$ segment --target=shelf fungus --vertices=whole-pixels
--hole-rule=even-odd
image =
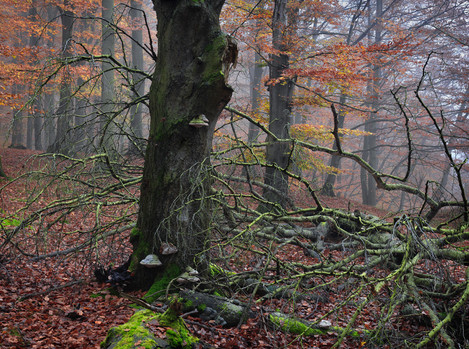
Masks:
[[[196,117],[192,119],[189,123],[189,125],[197,128],[209,126],[209,121],[205,115],[203,114],[201,114]]]
[[[140,261],[140,264],[148,268],[155,268],[163,265],[163,264],[160,260],[156,254],[148,254],[144,259]]]
[[[176,254],[178,251],[177,247],[171,243],[163,242],[160,247],[160,249],[159,251],[161,255],[167,255]]]
[[[179,276],[176,280],[179,283],[195,283],[201,280],[199,278],[198,275],[198,271],[194,269],[189,266],[187,266],[186,269],[186,271]]]

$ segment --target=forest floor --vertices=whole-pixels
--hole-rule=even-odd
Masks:
[[[20,254],[16,250],[14,254],[5,252],[0,257],[0,348],[97,348],[104,339],[109,328],[125,323],[135,311],[128,300],[112,295],[107,284],[97,282],[93,275],[94,263],[83,254],[78,254],[64,258],[60,256],[39,260]],[[305,337],[287,334],[269,327],[262,314],[269,309],[286,309],[285,300],[272,299],[252,306],[258,315],[239,327],[233,328],[222,328],[209,321],[205,322],[195,317],[187,316],[188,326],[192,333],[211,346],[217,348],[330,348],[337,338],[337,333]],[[36,153],[26,150],[0,149],[0,154],[4,170],[10,178],[23,173],[26,159]],[[295,312],[302,314],[311,319],[330,310],[341,300],[340,291],[332,290],[326,295],[330,301],[319,305],[306,301],[301,301],[295,304]],[[0,206],[3,213],[14,212],[25,199],[23,190],[15,190],[15,186],[10,186],[0,194]],[[365,331],[372,327],[377,318],[377,308],[370,307],[361,317],[357,325]],[[347,338],[341,348],[367,347],[366,343],[359,337]],[[382,217],[386,215],[386,212],[353,203],[353,208]],[[351,205],[344,198],[327,201],[329,207],[347,208]],[[399,326],[403,326],[403,330],[416,333],[423,329],[417,324],[412,324],[402,321]],[[130,252],[129,245],[114,255],[116,264],[122,262]],[[345,327],[350,314],[336,314],[334,325]],[[284,258],[298,258],[303,255],[302,251],[284,250]],[[68,222],[68,226],[83,224],[77,216],[77,222]],[[134,297],[141,297],[143,292],[131,292]],[[343,307],[343,311],[353,312],[352,308]],[[2,179],[0,185],[6,184],[6,179]],[[340,253],[332,250],[329,254]],[[0,243],[4,237],[0,237]]]

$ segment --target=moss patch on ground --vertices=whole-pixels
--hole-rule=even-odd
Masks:
[[[128,349],[135,348],[137,343],[139,343],[139,347],[151,349],[157,347],[157,340],[144,325],[145,323],[158,318],[158,315],[149,310],[142,310],[136,312],[127,323],[110,329],[105,340],[101,344],[101,348],[110,349],[116,348],[121,349]]]
[[[106,349],[121,349],[146,348],[150,349],[168,346],[175,348],[192,348],[194,344],[198,342],[198,338],[191,335],[183,320],[170,308],[163,314],[157,314],[152,311],[147,309],[138,311],[133,315],[127,323],[110,329],[106,338],[101,344],[101,348]],[[163,340],[155,337],[145,325],[151,322],[158,325],[166,329],[166,338]]]

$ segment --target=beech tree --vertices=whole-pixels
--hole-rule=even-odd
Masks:
[[[72,127],[71,104],[71,93],[72,95],[71,78],[69,68],[66,68],[64,72],[60,86],[60,99],[58,108],[56,112],[58,116],[56,137],[54,143],[48,147],[48,152],[54,152],[68,154],[71,152],[71,141],[70,132]],[[68,9],[69,4],[68,0],[64,0],[64,8],[59,8],[62,25],[62,54],[64,61],[72,56],[72,48],[71,43],[73,31],[74,17],[73,12]]]
[[[137,227],[132,237],[134,249],[131,268],[135,270],[135,286],[147,287],[152,283],[157,272],[140,265],[139,261],[149,254],[159,252],[162,243],[170,243],[180,251],[163,262],[167,271],[170,264],[180,267],[188,265],[207,265],[202,253],[205,246],[209,226],[210,210],[208,198],[210,187],[210,156],[213,133],[219,115],[231,97],[232,89],[227,83],[229,66],[235,62],[237,49],[235,44],[220,30],[219,17],[224,0],[210,0],[202,1],[182,0],[176,1],[154,0],[158,21],[158,57],[150,93],[150,107],[151,121],[141,188],[140,205]],[[200,125],[191,125],[200,121]]]
[[[274,4],[274,8],[272,20],[272,44],[273,48],[276,52],[272,54],[269,73],[270,83],[269,91],[270,97],[269,130],[276,136],[283,139],[289,138],[289,128],[292,104],[292,97],[294,85],[290,79],[284,79],[283,72],[289,68],[289,56],[286,52],[287,48],[287,30],[288,26],[287,15],[287,0],[276,0]],[[278,142],[271,137],[268,137],[269,144],[266,150],[266,159],[269,165],[266,169],[264,195],[266,199],[272,202],[280,204],[282,207],[286,206],[286,198],[288,191],[288,177],[285,172],[290,161],[289,144],[284,142]]]

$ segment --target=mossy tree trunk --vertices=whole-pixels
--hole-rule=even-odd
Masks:
[[[201,269],[206,262],[203,255],[211,215],[208,194],[210,183],[210,155],[213,134],[217,118],[231,97],[232,90],[227,84],[228,65],[234,61],[236,46],[220,29],[219,16],[224,0],[153,0],[158,20],[158,57],[150,93],[150,107],[151,121],[141,191],[139,218],[132,239],[134,249],[131,266],[135,276],[133,285],[147,289],[164,269],[176,263],[181,269],[190,264]],[[138,263],[148,253],[158,253],[162,242],[173,243],[180,252],[169,257],[159,256],[164,264],[161,268],[147,269]],[[208,126],[197,128],[189,125],[191,120],[202,114],[209,120]]]

